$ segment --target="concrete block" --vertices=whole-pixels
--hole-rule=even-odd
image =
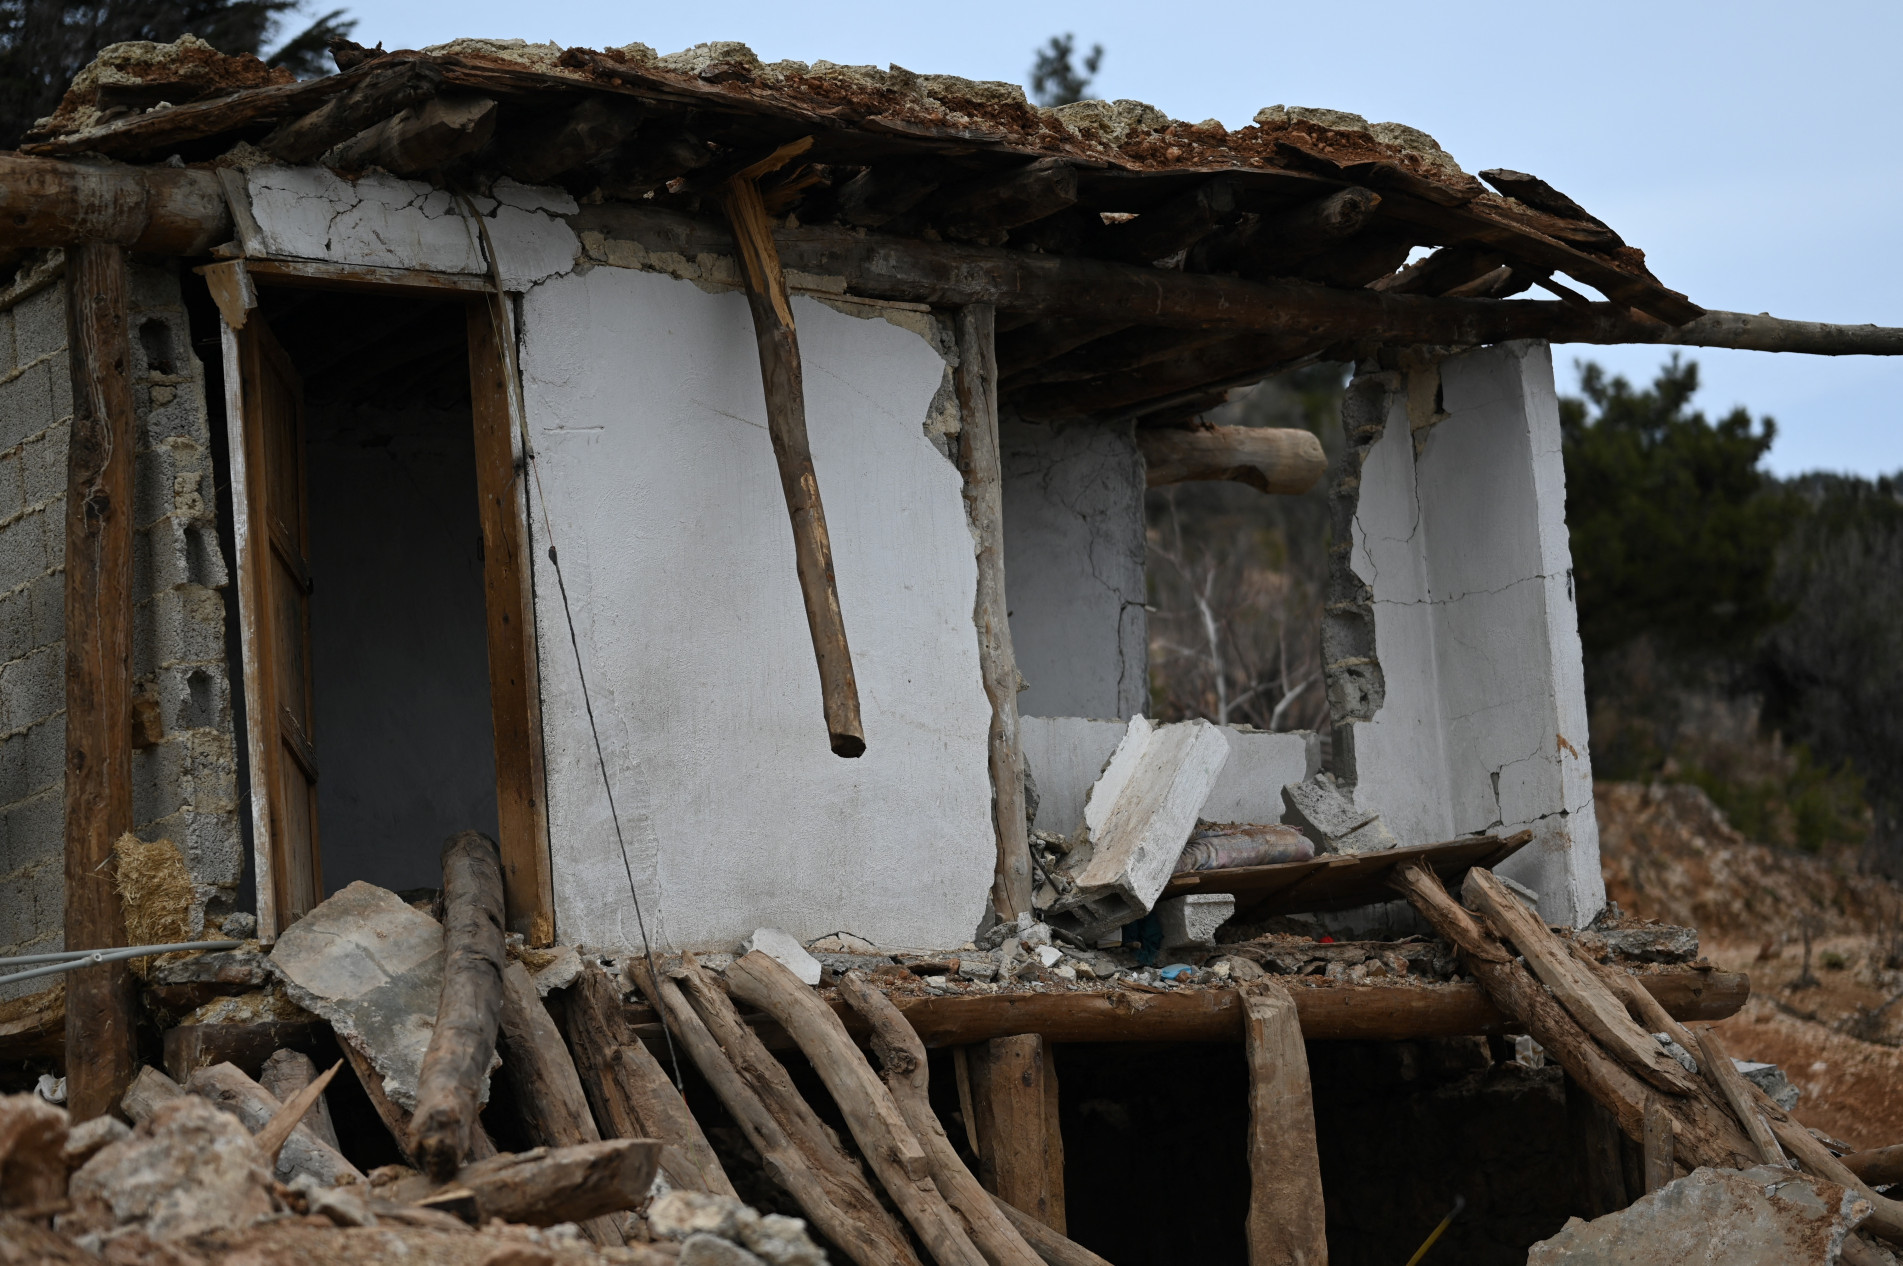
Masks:
[[[60,350],[48,363],[51,394],[51,421],[56,422],[70,419],[74,412],[70,363],[66,351]]]
[[[26,774],[27,758],[27,733],[19,733],[0,741],[0,804],[11,803],[28,795],[34,788],[29,785]]]
[[[1088,834],[1088,855],[1073,862],[1075,888],[1058,902],[1052,917],[1087,942],[1148,912],[1165,886],[1230,751],[1219,729],[1200,719],[1155,728],[1145,717],[1132,717],[1125,735],[1086,803],[1084,816]]]
[[[1775,1103],[1787,1112],[1794,1110],[1801,1097],[1801,1090],[1790,1082],[1787,1076],[1779,1066],[1775,1064],[1734,1059],[1733,1063],[1739,1073],[1765,1093]]]
[[[1313,779],[1285,786],[1282,793],[1288,819],[1314,841],[1318,852],[1335,853],[1364,853],[1382,851],[1399,847],[1399,841],[1376,811],[1355,806],[1351,791],[1339,787],[1331,775],[1319,774]]]
[[[9,373],[19,365],[15,351],[14,318],[12,308],[0,312],[0,376]]]
[[[45,430],[63,415],[57,412],[53,381],[55,367],[50,360],[31,366],[10,382],[0,384],[0,451],[14,447],[29,437]]]
[[[0,664],[21,658],[37,644],[34,640],[31,601],[31,586],[0,596]]]
[[[43,435],[23,444],[21,454],[24,495],[23,504],[32,505],[47,503],[64,495],[68,481],[69,421],[53,424]]]
[[[1166,899],[1158,903],[1155,909],[1162,926],[1163,943],[1165,947],[1209,946],[1214,944],[1217,930],[1235,914],[1236,900],[1232,894],[1205,893]]]
[[[26,505],[22,458],[20,454],[10,452],[0,458],[0,524],[17,516]]]
[[[12,590],[45,573],[49,567],[49,551],[44,529],[44,513],[35,511],[0,529],[0,592]]]
[[[11,947],[58,935],[63,922],[63,864],[57,856],[8,873],[0,882],[0,947]]]
[[[135,825],[146,824],[174,813],[188,803],[186,780],[190,757],[190,745],[182,735],[168,735],[164,740],[150,747],[132,751],[132,812]]]
[[[62,856],[64,845],[64,813],[63,796],[59,790],[48,790],[0,808],[0,823],[4,824],[4,855],[0,857],[0,866],[19,867]]]
[[[64,571],[58,570],[34,580],[27,590],[31,602],[33,643],[37,646],[62,645],[64,637]],[[63,520],[57,517],[63,513],[63,502],[48,508],[43,525],[52,538],[59,557],[54,566],[64,567],[64,539]]]
[[[756,950],[779,962],[808,986],[817,986],[821,976],[821,965],[792,935],[778,928],[759,928],[742,942],[739,953],[743,955]]]
[[[1845,1235],[1869,1214],[1868,1203],[1845,1188],[1779,1167],[1762,1166],[1740,1171],[1701,1168],[1634,1202],[1629,1208],[1588,1222],[1573,1217],[1556,1235],[1531,1247],[1527,1266],[1543,1266],[1563,1262],[1571,1266],[1601,1266],[1640,1262],[1661,1266],[1713,1262],[1744,1266],[1832,1266],[1837,1262]]]
[[[22,658],[0,668],[0,734],[22,730],[63,710],[65,685],[63,647],[40,647]]]
[[[351,1039],[384,1078],[386,1093],[404,1108],[415,1110],[419,1067],[428,1046],[442,985],[444,947],[442,925],[411,908],[392,892],[356,881],[325,900],[280,935],[269,962],[297,1004],[329,1021],[340,1037]],[[478,1098],[486,1102],[489,1085],[485,1074]]]
[[[139,451],[134,464],[134,524],[143,529],[173,511],[174,488],[179,469],[178,455],[172,446],[162,444]]]
[[[15,354],[21,364],[66,346],[67,336],[63,285],[53,285],[13,307]]]
[[[25,780],[25,794],[33,794],[50,789],[57,793],[62,786],[66,759],[65,736],[66,718],[64,709],[31,727],[24,733],[25,753],[23,772]],[[53,653],[60,654],[57,647]]]

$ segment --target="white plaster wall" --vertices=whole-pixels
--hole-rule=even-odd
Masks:
[[[1443,417],[1418,434],[1411,432],[1403,393],[1393,394],[1386,429],[1368,455],[1354,523],[1352,569],[1370,588],[1386,700],[1373,718],[1350,726],[1358,805],[1379,809],[1405,844],[1424,843],[1475,832],[1533,829],[1536,840],[1501,869],[1541,893],[1542,914],[1553,923],[1578,925],[1603,906],[1576,614],[1572,595],[1558,411],[1549,350],[1544,344],[1515,342],[1450,358],[1440,365]]]
[[[1098,779],[1126,729],[1124,722],[1072,717],[1022,717],[1019,737],[1039,795],[1034,829],[1069,836],[1081,825],[1089,789]],[[1272,733],[1225,725],[1219,729],[1229,743],[1230,755],[1198,814],[1203,821],[1273,823],[1282,821],[1284,810],[1280,789],[1320,771],[1319,737],[1308,731]]]
[[[986,907],[994,857],[986,747],[990,708],[980,682],[973,609],[977,574],[958,472],[927,437],[923,426],[945,365],[917,334],[796,298],[809,427],[863,710],[868,752],[855,761],[830,754],[785,507],[767,433],[758,362],[746,300],[654,273],[600,267],[539,284],[524,299],[522,363],[531,429],[628,854],[627,872],[611,822],[538,508],[535,581],[543,673],[558,936],[604,947],[639,945],[627,878],[631,870],[656,947],[731,947],[758,925],[777,925],[804,939],[844,929],[881,944],[957,945],[972,935]]]

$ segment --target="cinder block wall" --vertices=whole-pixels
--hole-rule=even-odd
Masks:
[[[224,656],[226,574],[218,539],[203,368],[192,351],[189,325],[173,267],[134,263],[130,278],[132,374],[139,423],[135,459],[133,817],[137,835],[178,843],[198,886],[197,910],[229,910],[236,895],[243,864],[230,684]],[[0,314],[0,954],[29,953],[62,947],[64,703],[63,580],[67,443],[72,407],[62,284],[57,283]]]

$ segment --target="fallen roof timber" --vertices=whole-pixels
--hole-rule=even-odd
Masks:
[[[1098,260],[867,234],[836,228],[802,227],[774,232],[782,263],[790,271],[843,278],[851,295],[954,307],[981,302],[1033,317],[1095,318],[1110,324],[1226,330],[1318,343],[1471,346],[1523,338],[1598,344],[1651,343],[1824,354],[1903,355],[1903,329],[1791,321],[1715,311],[1676,327],[1612,303],[1442,298],[1330,287],[1286,279],[1251,281]],[[231,215],[213,172],[186,168],[99,168],[13,154],[0,154],[0,247],[67,246],[94,239],[153,253],[199,254],[232,236]],[[622,203],[587,207],[570,220],[576,229],[686,257],[734,255],[733,238],[724,226],[673,212]]]
[[[1157,992],[1112,987],[1101,991],[1017,992],[952,997],[889,994],[928,1047],[958,1045],[1016,1034],[1034,1033],[1056,1042],[1222,1042],[1243,1040],[1242,1012],[1235,989],[1179,989]],[[1515,1028],[1474,983],[1440,983],[1429,985],[1331,985],[1291,987],[1304,1037],[1309,1040],[1404,1040],[1511,1032]],[[1716,1021],[1737,1013],[1749,996],[1749,976],[1705,969],[1648,973],[1634,977],[1678,1021]],[[867,1036],[867,1025],[841,1001],[833,1004],[855,1036]],[[762,1017],[751,1020],[770,1046],[787,1040],[772,1023]],[[661,1041],[660,1027],[652,1022],[634,1025],[643,1040]]]

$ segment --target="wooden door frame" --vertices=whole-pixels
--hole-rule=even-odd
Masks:
[[[266,261],[249,261],[249,279],[265,286],[306,286],[362,294],[446,298],[466,294],[473,430],[484,560],[485,607],[499,834],[508,927],[534,945],[548,945],[555,935],[545,783],[529,518],[521,436],[512,422],[511,389],[487,279],[397,270],[305,270],[277,267]],[[277,903],[277,859],[270,827],[271,793],[262,746],[269,732],[258,714],[265,651],[254,592],[260,562],[251,539],[249,502],[255,473],[247,468],[243,361],[229,312],[221,325],[226,413],[247,727],[247,754],[260,940],[270,942],[282,931]]]

